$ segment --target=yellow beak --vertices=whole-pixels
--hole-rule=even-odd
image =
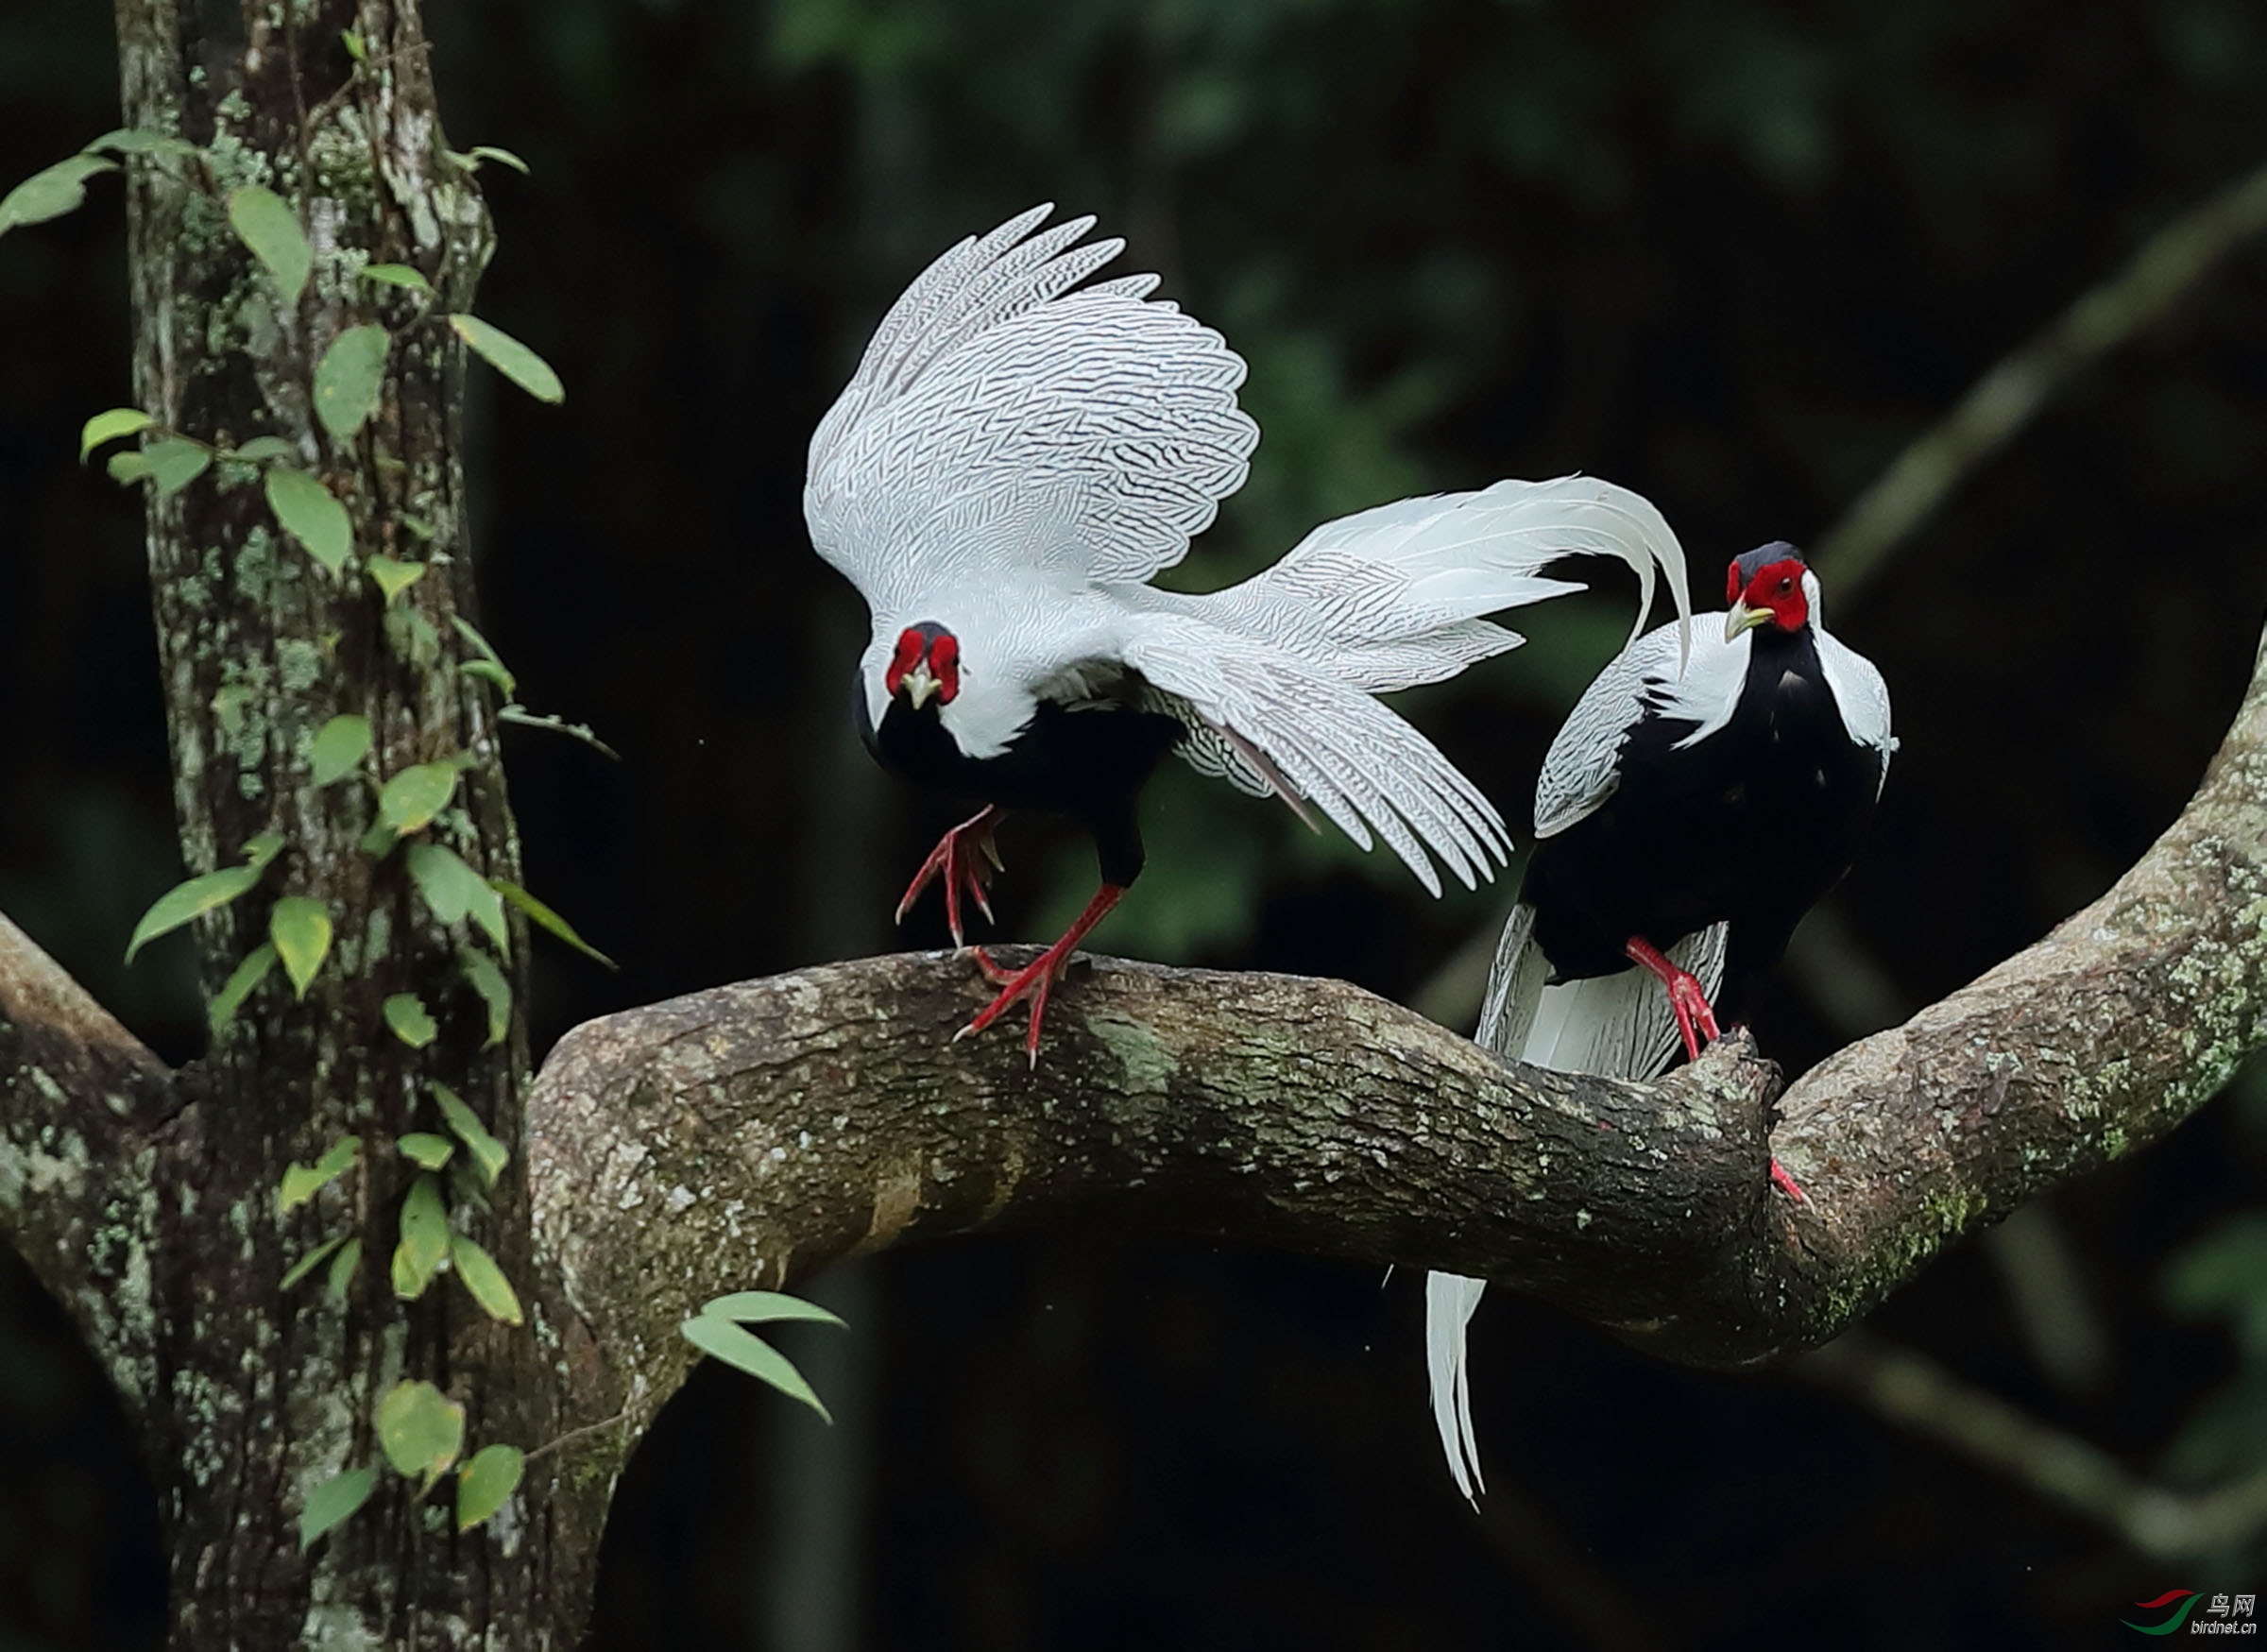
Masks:
[[[1742,602],[1734,601],[1726,616],[1724,637],[1727,643],[1733,641],[1742,634],[1770,621],[1773,616],[1769,608],[1749,608]]]
[[[925,660],[917,663],[900,681],[900,691],[906,695],[912,707],[917,710],[935,695],[941,685],[931,673]]]

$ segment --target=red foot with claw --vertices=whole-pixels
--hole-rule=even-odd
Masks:
[[[979,1033],[999,1019],[1012,1005],[1027,997],[1031,1001],[1026,1046],[1031,1066],[1036,1067],[1042,1022],[1049,993],[1062,975],[1079,943],[1099,924],[1124,894],[1124,888],[1104,883],[1065,934],[1025,968],[1011,973],[993,962],[980,946],[972,950],[987,979],[1003,988],[997,997],[955,1035],[955,1041]]]
[[[1690,1060],[1698,1059],[1703,1039],[1712,1043],[1721,1035],[1702,984],[1695,976],[1678,966],[1641,937],[1630,937],[1625,947],[1628,956],[1663,982]]]
[[[992,832],[1006,811],[989,806],[971,818],[947,831],[918,870],[896,909],[895,921],[901,923],[929,882],[940,876],[944,877],[947,922],[956,947],[965,945],[962,911],[962,897],[964,892],[989,923],[994,917],[988,902],[988,885],[993,870],[1003,867]]]
[[[1807,1197],[1775,1157],[1770,1162],[1770,1177],[1773,1183],[1777,1186],[1794,1201],[1799,1203],[1808,1203]]]

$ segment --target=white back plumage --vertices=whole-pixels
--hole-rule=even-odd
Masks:
[[[883,319],[852,381],[813,435],[804,503],[815,548],[866,596],[875,625],[861,674],[875,723],[888,709],[881,673],[904,627],[934,620],[961,639],[960,692],[939,711],[944,726],[972,758],[998,756],[1027,725],[1041,696],[1065,702],[1105,697],[1126,687],[1190,729],[1181,754],[1200,770],[1326,815],[1364,847],[1382,839],[1436,894],[1435,855],[1470,887],[1508,857],[1509,837],[1493,807],[1423,736],[1369,696],[1446,677],[1522,639],[1480,617],[1581,588],[1539,572],[1558,555],[1602,552],[1636,569],[1645,604],[1665,576],[1680,620],[1689,613],[1682,554],[1665,521],[1641,496],[1578,476],[1399,502],[1323,525],[1263,574],[1208,597],[1158,591],[1143,582],[1178,560],[1244,476],[1258,432],[1235,400],[1246,368],[1219,334],[1149,295],[1156,278],[1137,275],[1078,287],[1122,247],[1115,238],[1075,247],[1093,222],[1082,217],[1043,231],[1044,205],[948,250],[916,280]]]

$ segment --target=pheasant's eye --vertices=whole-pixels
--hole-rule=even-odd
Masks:
[[[1782,576],[1778,583],[1778,590],[1781,595],[1790,594],[1794,586],[1794,582],[1791,576]]]

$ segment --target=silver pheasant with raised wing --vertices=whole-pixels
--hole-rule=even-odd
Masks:
[[[1065,935],[1024,969],[1008,973],[976,951],[999,993],[963,1032],[980,1031],[1021,1000],[1031,1004],[1027,1046],[1035,1063],[1046,1000],[1073,951],[1141,871],[1138,792],[1168,751],[1252,793],[1278,796],[1309,821],[1320,812],[1364,847],[1382,838],[1436,894],[1435,856],[1469,887],[1508,856],[1502,820],[1466,776],[1373,694],[1442,679],[1523,640],[1482,616],[1582,588],[1540,571],[1565,554],[1609,554],[1638,571],[1641,622],[1660,574],[1687,613],[1682,554],[1660,513],[1628,490],[1580,476],[1404,501],[1320,527],[1271,569],[1225,591],[1193,596],[1151,588],[1243,480],[1259,431],[1236,401],[1246,366],[1217,333],[1151,294],[1158,278],[1140,274],[1081,285],[1123,247],[1116,238],[1079,245],[1094,222],[1082,216],[1042,230],[1044,205],[949,249],[917,279],[883,318],[852,381],[813,435],[804,506],[815,549],[865,596],[874,630],[859,669],[861,731],[878,761],[905,777],[984,806],[941,841],[908,888],[899,918],[931,880],[941,881],[955,944],[963,943],[964,899],[988,915],[995,826],[1009,809],[1048,810],[1081,821],[1097,843],[1101,888]]]

